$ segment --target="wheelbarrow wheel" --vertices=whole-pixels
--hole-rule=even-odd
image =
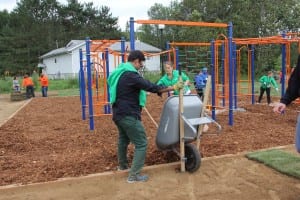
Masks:
[[[199,169],[201,162],[201,157],[199,152],[195,145],[191,144],[186,144],[185,147],[185,153],[186,161],[185,166],[187,171],[192,173],[193,172],[197,171]]]

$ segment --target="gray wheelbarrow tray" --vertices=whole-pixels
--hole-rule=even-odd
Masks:
[[[196,140],[198,136],[198,129],[199,125],[213,123],[218,127],[219,131],[221,130],[221,127],[218,123],[208,116],[200,117],[201,110],[203,109],[203,105],[201,100],[198,95],[184,95],[183,98],[184,113],[181,116],[184,122],[184,139],[186,156],[186,169],[191,172],[196,171],[200,166],[201,159],[200,154],[198,150],[194,145],[190,143]],[[170,96],[166,101],[163,108],[157,133],[156,138],[156,144],[159,149],[165,151],[173,151],[178,154],[179,154],[176,149],[179,145],[180,136],[179,131],[180,131],[179,124],[179,96]]]

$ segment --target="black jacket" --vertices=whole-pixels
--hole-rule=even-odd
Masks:
[[[288,82],[288,86],[284,95],[281,99],[280,102],[285,104],[288,105],[297,98],[300,97],[300,55],[298,55],[298,59],[296,68],[294,70]]]
[[[144,90],[149,92],[156,93],[161,89],[166,88],[165,86],[162,86],[154,84],[140,76],[137,72],[133,72],[129,71],[123,73],[118,81],[117,90],[116,102],[112,105],[113,111],[113,121],[117,121],[121,119],[126,116],[131,116],[139,120],[141,120],[141,107],[139,104],[139,98],[140,90]]]

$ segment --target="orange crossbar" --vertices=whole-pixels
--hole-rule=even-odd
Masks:
[[[222,23],[216,23],[202,22],[184,21],[166,20],[135,20],[136,23],[141,24],[162,24],[169,25],[186,26],[192,26],[209,27],[224,28],[228,27],[228,24]]]
[[[208,43],[202,43],[204,42],[200,43],[202,42],[198,43],[186,42],[173,42],[169,44],[172,46],[209,46],[212,44]]]

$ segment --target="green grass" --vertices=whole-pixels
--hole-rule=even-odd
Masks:
[[[77,89],[69,89],[61,90],[57,90],[58,96],[79,96],[80,94],[78,87]]]
[[[49,86],[48,90],[51,91],[58,91],[59,96],[68,96],[79,95],[79,83],[78,78],[72,78],[74,79],[58,80],[49,80]],[[0,93],[10,93],[12,89],[12,77],[1,77],[0,80]],[[38,82],[35,77],[35,91],[40,91],[40,87],[39,82]],[[19,81],[20,85],[22,84],[22,80],[20,77]]]
[[[58,80],[49,80],[49,90],[57,90],[74,89],[79,88],[79,82],[77,78],[73,78],[75,79]]]
[[[249,159],[257,161],[266,165],[267,166],[272,168],[282,173],[293,177],[300,178],[300,157],[284,151],[275,149],[271,149],[273,150],[259,151],[247,154],[246,157]]]
[[[12,88],[12,78],[10,77],[2,77],[0,80],[0,93],[7,93],[11,92]]]

